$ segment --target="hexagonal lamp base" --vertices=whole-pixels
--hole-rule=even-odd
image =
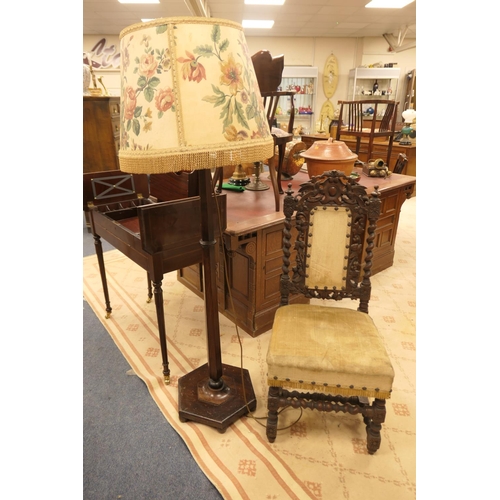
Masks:
[[[248,370],[222,364],[222,378],[225,387],[219,391],[210,389],[208,385],[209,375],[208,363],[181,377],[178,381],[178,390],[179,400],[178,405],[179,417],[182,422],[191,421],[201,423],[216,428],[222,433],[233,423],[243,416],[256,409],[256,399]]]

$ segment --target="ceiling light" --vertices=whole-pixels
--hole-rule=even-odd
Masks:
[[[366,8],[402,8],[409,4],[415,0],[370,0],[372,1],[365,5]]]
[[[246,0],[243,2],[247,5],[283,5],[285,2],[285,0]]]
[[[272,28],[274,24],[274,20],[243,20],[242,23],[242,27],[245,28],[259,28],[268,29]]]
[[[141,22],[145,22],[143,23],[149,22],[155,20],[155,18],[151,19],[141,19]]]
[[[118,0],[119,3],[134,4],[157,4],[161,2],[158,0]]]

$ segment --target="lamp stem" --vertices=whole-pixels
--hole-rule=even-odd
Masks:
[[[201,239],[204,285],[204,295],[206,315],[207,339],[209,375],[210,379],[209,384],[211,388],[216,389],[221,388],[223,384],[222,377],[222,366],[218,309],[217,287],[215,269],[216,271],[215,247],[216,243],[214,221],[215,206],[214,202],[210,170],[205,169],[199,172],[200,201],[201,205]]]
[[[227,427],[244,415],[256,409],[256,399],[249,372],[241,366],[237,367],[221,363],[221,351],[216,274],[216,247],[214,213],[216,208],[210,171],[205,169],[198,172],[201,213],[201,238],[205,307],[207,334],[208,362],[178,379],[179,409],[179,417],[182,422],[191,421],[202,423],[216,428],[224,433]]]

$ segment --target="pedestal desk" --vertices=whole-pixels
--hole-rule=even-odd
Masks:
[[[220,249],[219,255],[226,260],[226,268],[219,262],[218,277],[219,311],[234,322],[247,333],[254,337],[270,329],[280,301],[280,280],[282,261],[282,232],[284,224],[284,216],[281,210],[276,213],[272,189],[265,191],[249,191],[239,192],[227,191],[227,225],[222,237],[224,241],[224,249]],[[415,187],[416,179],[412,176],[392,174],[388,179],[372,178],[362,175],[360,183],[368,188],[370,193],[377,184],[381,194],[382,212],[378,222],[373,253],[372,275],[391,266],[394,258],[394,249],[401,206],[411,195]],[[178,270],[178,280],[198,295],[202,295],[202,279],[201,264]],[[299,172],[291,182],[293,191],[297,192],[299,185],[309,179],[307,173]],[[236,320],[232,311],[231,296],[236,312]],[[297,296],[291,300],[297,302],[305,300]],[[270,184],[266,174],[260,179]],[[282,184],[285,190],[288,180]]]

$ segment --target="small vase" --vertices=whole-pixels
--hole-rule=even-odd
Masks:
[[[373,85],[373,92],[376,92],[378,90],[379,84],[378,86],[378,82],[377,79]]]

